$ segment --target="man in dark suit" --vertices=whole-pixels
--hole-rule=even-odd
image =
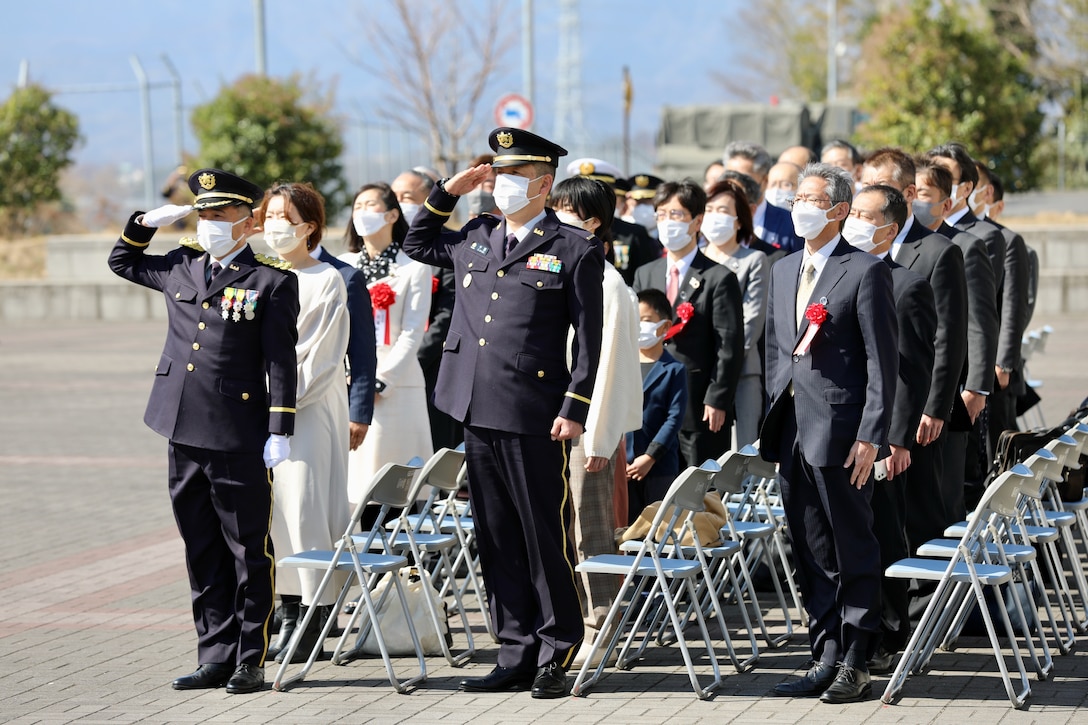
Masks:
[[[571,522],[568,469],[571,440],[582,434],[591,401],[602,336],[604,256],[600,242],[591,234],[560,223],[545,204],[563,148],[531,133],[510,127],[493,130],[488,141],[496,153],[493,163],[473,167],[436,184],[409,231],[402,248],[413,260],[455,269],[457,296],[435,393],[436,406],[464,423],[470,495],[492,620],[500,641],[498,665],[489,675],[462,679],[461,690],[487,692],[530,689],[536,699],[566,696],[565,673],[584,634],[572,564],[576,557],[567,532]],[[459,196],[476,187],[493,169],[497,170],[494,195],[505,219],[482,214],[457,232],[442,232]],[[574,328],[570,370],[567,365],[567,335]]]
[[[767,175],[774,162],[768,152],[760,145],[746,141],[736,141],[727,145],[723,157],[726,170],[737,171],[752,177],[760,184],[760,196],[752,201],[757,205],[753,215],[753,221],[756,236],[763,241],[788,253],[801,249],[805,241],[796,233],[790,213],[786,210],[767,203],[765,196]]]
[[[198,169],[189,179],[199,217],[196,243],[185,243],[163,256],[144,254],[157,227],[168,225],[190,211],[189,207],[173,207],[133,214],[109,257],[111,270],[128,280],[165,293],[169,329],[144,418],[146,425],[169,439],[169,487],[174,513],[185,547],[198,640],[198,670],[173,682],[174,690],[226,687],[228,693],[248,693],[261,689],[273,603],[274,560],[270,535],[272,496],[270,468],[288,457],[295,412],[298,293],[297,278],[266,257],[255,255],[245,241],[255,228],[251,210],[263,197],[260,187],[219,169]]]
[[[688,377],[687,409],[680,433],[680,450],[685,465],[698,465],[709,458],[716,459],[730,448],[731,411],[744,357],[742,296],[737,278],[731,271],[707,258],[698,250],[697,238],[707,200],[705,191],[695,182],[687,180],[680,182],[667,182],[659,187],[654,202],[658,220],[659,239],[667,250],[667,256],[637,269],[633,286],[636,292],[652,288],[664,291],[682,324],[675,324],[665,349],[686,366]]]
[[[794,226],[806,239],[805,250],[789,255],[772,268],[767,321],[767,391],[771,404],[761,432],[761,455],[780,464],[779,479],[803,597],[808,614],[812,665],[800,680],[777,685],[774,692],[781,696],[819,696],[826,702],[851,702],[866,698],[872,690],[866,664],[875,650],[880,624],[880,559],[871,506],[873,469],[879,451],[886,446],[897,376],[897,325],[890,270],[883,262],[848,245],[838,233],[854,194],[853,180],[839,169],[823,164],[811,164],[804,170],[793,205]]]
[[[916,220],[923,226],[951,240],[960,250],[963,257],[968,303],[967,350],[959,379],[960,394],[953,401],[953,407],[944,448],[941,487],[946,518],[949,522],[963,519],[967,515],[964,494],[965,470],[969,432],[984,407],[995,381],[993,371],[997,352],[998,330],[998,315],[996,285],[991,261],[982,240],[968,233],[958,231],[944,223],[944,217],[955,202],[952,192],[952,174],[943,166],[930,161],[919,164],[916,169],[916,198],[913,206]]]
[[[949,239],[926,228],[912,213],[917,191],[915,182],[916,168],[913,159],[900,149],[883,148],[872,152],[862,168],[862,180],[865,185],[887,185],[901,192],[907,207],[907,216],[891,246],[889,257],[898,264],[925,277],[932,287],[937,315],[931,383],[923,412],[914,439],[916,445],[911,452],[910,492],[905,513],[908,545],[913,552],[919,544],[941,536],[952,520],[946,513],[942,494],[943,452],[955,402],[963,405],[958,396],[960,379],[967,350],[968,315],[968,293],[962,253]]]
[[[933,291],[925,277],[896,263],[889,254],[900,229],[907,221],[907,202],[901,193],[892,186],[874,185],[862,188],[855,198],[842,232],[844,238],[853,246],[884,260],[891,269],[898,330],[898,378],[888,437],[890,454],[880,462],[886,479],[876,481],[871,500],[875,533],[879,544],[882,569],[911,554],[906,533],[907,491],[914,500],[922,491],[940,501],[939,491],[927,491],[916,484],[923,483],[915,473],[912,451],[918,450],[916,436],[930,392],[934,358],[934,342],[938,324]],[[910,633],[909,598],[906,580],[881,577],[881,643],[868,667],[871,673],[886,673],[894,666],[895,654],[907,645]]]

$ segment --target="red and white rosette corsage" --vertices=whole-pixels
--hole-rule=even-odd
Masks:
[[[814,339],[822,324],[827,318],[828,315],[826,306],[821,302],[811,304],[806,308],[805,317],[809,323],[806,333],[793,352],[793,355],[803,355],[807,354]]]
[[[683,330],[687,323],[694,316],[694,306],[689,302],[685,302],[676,307],[676,312],[681,321],[673,325],[663,339],[668,340],[676,336]]]
[[[383,340],[385,345],[390,345],[390,333],[389,310],[396,300],[396,292],[386,283],[382,282],[376,284],[369,288],[374,319],[376,339]]]

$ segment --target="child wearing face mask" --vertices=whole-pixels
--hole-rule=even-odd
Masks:
[[[663,291],[651,288],[638,293],[640,327],[639,356],[643,385],[643,419],[641,429],[626,434],[629,509],[628,523],[633,522],[646,505],[661,500],[679,471],[679,433],[687,403],[687,383],[685,367],[664,349],[663,341],[671,326],[672,307]]]

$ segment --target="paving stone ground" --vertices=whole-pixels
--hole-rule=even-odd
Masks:
[[[985,642],[966,639],[964,649],[936,655],[930,673],[910,679],[898,704],[887,706],[877,700],[841,706],[767,696],[773,685],[798,671],[808,657],[804,629],[780,650],[764,650],[755,670],[738,675],[724,664],[725,684],[712,702],[695,699],[676,647],[652,647],[633,671],[611,671],[587,697],[538,702],[524,693],[473,695],[455,690],[460,677],[489,672],[497,653],[479,627],[475,627],[482,649],[475,661],[458,670],[433,657],[428,662],[429,680],[406,695],[393,692],[377,657],[335,666],[325,661],[291,690],[233,697],[220,690],[176,693],[168,683],[195,666],[195,646],[181,544],[172,520],[166,488],[165,441],[142,425],[142,414],[165,330],[162,322],[118,323],[82,321],[0,325],[0,594],[0,723],[462,723],[557,722],[598,723],[919,723],[1054,724],[1088,722],[1088,653],[1083,643],[1068,656],[1055,656],[1055,676],[1048,682],[1035,681],[1029,707],[1021,712],[1010,709]],[[1055,327],[1045,353],[1030,365],[1031,376],[1043,380],[1043,413],[1049,423],[1058,420],[1088,394],[1088,320],[1062,317],[1032,322]],[[775,631],[782,631],[782,612],[770,612]],[[413,660],[396,659],[399,670],[411,668]],[[884,678],[875,678],[874,692],[882,692]],[[740,655],[748,651],[733,631]]]

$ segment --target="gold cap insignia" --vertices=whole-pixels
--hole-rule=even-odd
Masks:
[[[501,132],[496,135],[496,142],[503,148],[509,148],[513,145],[514,141],[513,135],[508,132]]]
[[[637,186],[645,188],[649,186],[649,178],[645,175],[640,175],[635,177],[635,183]]]
[[[592,174],[595,170],[595,165],[590,162],[583,162],[579,167],[579,171],[581,175],[588,175]]]
[[[216,183],[215,175],[210,173],[205,173],[198,176],[198,181],[201,187],[206,190],[209,190],[213,189]]]

